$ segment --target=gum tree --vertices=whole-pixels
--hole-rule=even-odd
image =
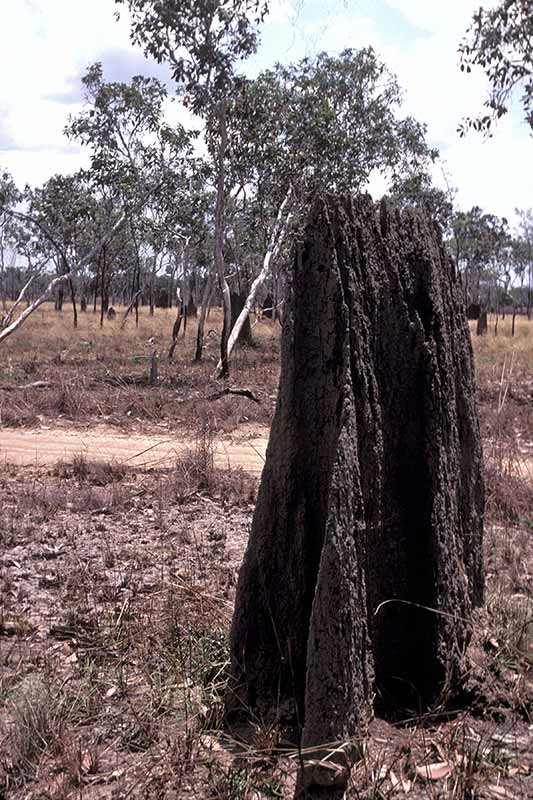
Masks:
[[[16,237],[13,225],[13,219],[10,211],[15,208],[22,197],[10,173],[3,170],[0,174],[0,293],[4,311],[6,311],[7,290],[6,285],[6,267],[12,256]]]
[[[451,224],[453,233],[452,240],[452,247],[455,259],[462,276],[465,306],[471,303],[484,306],[489,304],[492,279],[502,258],[504,248],[508,241],[507,220],[484,212],[478,205],[466,212],[457,211],[453,216]]]
[[[42,303],[49,299],[56,287],[61,287],[66,283],[70,286],[74,313],[74,324],[76,325],[77,314],[73,280],[97,258],[103,247],[114,238],[123,225],[124,217],[119,211],[100,225],[95,225],[94,204],[86,174],[82,171],[70,176],[55,175],[40,188],[33,190],[27,188],[23,197],[23,210],[8,207],[0,203],[0,213],[7,213],[25,228],[23,244],[26,252],[31,252],[40,265],[42,271],[50,259],[54,260],[59,274],[50,280],[43,292],[15,319],[10,320],[0,333],[0,344],[13,334]],[[17,306],[22,298],[18,297]]]
[[[89,66],[82,80],[86,95],[86,107],[80,114],[71,118],[65,131],[66,135],[91,149],[91,173],[95,194],[99,196],[101,208],[111,216],[118,209],[122,210],[135,254],[131,293],[136,310],[140,291],[142,235],[146,230],[146,216],[163,201],[168,206],[168,188],[176,189],[189,165],[193,135],[180,125],[171,127],[164,122],[164,105],[168,94],[163,83],[155,78],[136,76],[129,83],[105,82],[101,63]],[[106,287],[111,277],[109,260],[103,251],[97,270],[96,281],[100,283],[103,301]],[[177,190],[172,205],[179,206],[180,196]],[[105,305],[102,301],[102,313]]]
[[[523,280],[527,272],[527,302],[526,311],[528,319],[531,320],[533,276],[533,209],[524,210],[516,209],[516,213],[518,217],[518,234],[516,240],[515,253],[523,286]]]
[[[164,61],[169,64],[185,105],[204,120],[207,146],[213,169],[216,192],[216,204],[214,226],[214,267],[224,302],[224,319],[220,351],[222,376],[227,377],[229,368],[227,350],[231,321],[231,298],[224,270],[225,211],[229,190],[226,180],[226,167],[228,144],[227,116],[229,101],[237,79],[235,70],[237,63],[254,53],[258,45],[257,27],[268,11],[267,0],[116,0],[119,5],[126,4],[132,16],[131,37],[134,43],[142,45],[146,52],[160,63]],[[202,350],[202,342],[198,342],[197,350]]]
[[[472,24],[459,48],[461,59],[461,70],[470,73],[474,67],[482,68],[489,81],[489,95],[484,104],[488,112],[466,120],[459,129],[463,136],[468,128],[489,133],[492,124],[508,112],[514,93],[521,92],[520,100],[525,121],[533,131],[533,11],[531,0],[502,0],[495,8],[487,9],[481,7],[473,16]]]
[[[427,145],[425,138],[425,127],[410,117],[401,118],[401,91],[395,77],[379,59],[371,47],[356,51],[349,49],[336,56],[323,53],[287,66],[280,65],[259,75],[257,79],[243,82],[229,108],[228,125],[235,185],[247,187],[252,199],[243,194],[243,208],[253,202],[257,208],[254,223],[264,232],[264,254],[257,276],[253,282],[244,308],[235,325],[229,340],[230,353],[258,292],[270,273],[273,263],[280,253],[287,232],[291,227],[298,236],[315,196],[330,193],[354,193],[360,190],[375,172],[381,173],[398,185],[412,176],[422,175],[439,153]]]

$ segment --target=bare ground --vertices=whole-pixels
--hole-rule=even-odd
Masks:
[[[247,540],[257,482],[237,467],[217,469],[199,444],[170,468],[147,468],[80,459],[40,467],[7,465],[0,470],[0,798],[25,800],[190,798],[236,800],[291,797],[299,754],[280,742],[278,732],[257,722],[244,745],[229,739],[221,727],[227,660],[227,637],[239,565]],[[487,531],[487,605],[476,617],[468,700],[455,711],[438,707],[423,717],[414,710],[400,725],[375,720],[353,773],[349,798],[527,798],[531,797],[532,763],[531,603],[533,552],[527,527],[490,524]]]
[[[82,457],[88,461],[113,461],[131,466],[149,468],[170,466],[185,452],[194,449],[196,439],[188,435],[177,435],[166,431],[160,436],[139,434],[132,431],[128,436],[106,426],[98,425],[87,430],[56,427],[43,427],[38,429],[4,428],[0,429],[0,459],[3,463],[30,466],[45,466]],[[253,474],[261,474],[268,438],[268,429],[264,427],[253,427],[249,426],[231,435],[213,437],[214,456],[216,467],[240,467]]]

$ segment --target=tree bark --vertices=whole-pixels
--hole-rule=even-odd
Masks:
[[[27,318],[49,298],[56,286],[61,286],[64,282],[70,278],[70,273],[59,276],[53,279],[42,294],[35,300],[12,322],[0,331],[0,344],[2,343],[20,327],[23,325]]]
[[[8,326],[11,324],[14,312],[23,300],[28,290],[36,277],[40,277],[41,272],[32,274],[22,288],[12,307],[8,310],[4,299],[3,303],[5,314],[0,321],[0,329]],[[28,307],[30,305],[28,301]]]
[[[60,286],[58,290],[54,305],[54,310],[60,312],[62,311],[63,305],[64,295],[64,291],[62,286]]]
[[[197,334],[196,349],[194,361],[198,362],[202,360],[203,353],[204,337],[205,323],[207,311],[213,287],[213,275],[210,273],[207,278],[202,299],[200,315],[198,323]]]
[[[261,270],[253,282],[249,293],[238,314],[232,314],[232,327],[228,342],[228,358],[229,358],[237,342],[246,341],[251,342],[251,329],[249,321],[249,317],[259,289],[265,282],[271,270],[272,262],[280,248],[289,225],[291,215],[284,219],[285,210],[291,199],[291,191],[290,188],[279,208],[264,258]],[[248,329],[244,335],[244,339],[241,339],[241,333],[247,323]],[[221,361],[216,368],[221,371]]]
[[[73,308],[73,327],[77,329],[78,322],[78,318],[76,301],[74,284],[72,278],[73,277],[69,277],[68,283],[70,291],[72,308]],[[68,265],[65,265],[65,271],[68,272]]]
[[[476,335],[480,336],[486,334],[488,330],[488,318],[487,309],[481,311],[477,321],[476,331]]]
[[[106,249],[103,245],[101,256],[101,275],[100,280],[101,284],[100,291],[100,327],[103,327],[104,315],[107,312],[109,304],[107,295],[106,284],[107,279],[106,272]]]
[[[168,354],[168,360],[171,361],[177,344],[182,321],[185,328],[186,316],[186,310],[184,316],[184,306],[186,309],[179,287],[176,296],[176,318],[173,325],[172,335],[172,339]]]
[[[225,99],[220,102],[217,114],[220,134],[217,169],[217,192],[215,214],[214,252],[214,263],[223,300],[223,325],[220,344],[220,377],[227,378],[229,374],[228,342],[231,328],[231,299],[229,287],[224,274],[224,254],[223,250],[225,229],[224,216],[226,198],[225,193],[225,158],[228,141],[226,122],[227,103]]]
[[[253,340],[252,329],[249,317],[249,313],[246,309],[247,303],[249,296],[241,295],[236,292],[231,292],[231,333],[228,345],[228,359],[236,344],[253,345]],[[238,325],[237,324],[240,317],[242,317],[242,323]],[[220,361],[217,367],[220,370]],[[237,335],[233,336],[234,332]]]
[[[531,320],[531,307],[532,303],[531,300],[533,296],[532,288],[533,280],[533,263],[530,262],[529,267],[528,273],[527,294],[527,317],[530,322]]]
[[[132,298],[130,303],[124,314],[122,319],[120,329],[124,329],[128,316],[138,299],[143,289],[139,289]]]
[[[231,683],[226,700],[229,718],[247,708],[264,720],[276,718],[308,754],[323,755],[326,743],[346,743],[332,756],[339,773],[312,765],[302,771],[299,790],[337,781],[342,790],[371,710],[373,692],[377,708],[388,715],[434,702],[445,691],[457,689],[466,666],[465,651],[470,636],[472,608],[483,600],[482,530],[484,497],[480,436],[475,404],[473,361],[461,285],[435,226],[423,216],[409,212],[402,215],[383,203],[378,217],[369,196],[355,200],[318,202],[294,262],[283,329],[280,390],[248,547],[239,577],[231,636]]]
[[[94,287],[93,308],[93,313],[96,313],[97,309],[97,301],[99,284],[100,266],[100,256],[97,262],[97,267],[96,271]]]

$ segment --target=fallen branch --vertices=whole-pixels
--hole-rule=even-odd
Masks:
[[[0,344],[9,336],[17,330],[34,311],[48,299],[56,286],[70,279],[72,273],[66,273],[64,275],[54,278],[49,284],[41,296],[28,306],[25,311],[21,313],[19,317],[1,331],[0,332]]]
[[[46,381],[37,381],[26,384],[11,386],[8,385],[0,386],[0,391],[9,391],[30,389],[37,388],[35,389],[46,388],[50,388],[51,384]]]
[[[219,399],[224,396],[229,395],[233,395],[242,396],[247,398],[256,403],[260,404],[260,401],[254,394],[251,390],[242,388],[233,388],[225,387],[225,388],[214,394],[208,397],[207,400],[211,401]]]
[[[26,292],[34,280],[38,273],[34,273],[36,274],[31,275],[29,279],[26,283],[22,288],[19,295],[14,304],[5,315],[2,320],[0,327],[4,328],[11,324],[12,320],[13,314],[16,309],[23,300]]]

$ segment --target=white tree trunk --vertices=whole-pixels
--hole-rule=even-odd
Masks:
[[[226,122],[227,100],[223,99],[220,104],[218,111],[220,136],[217,169],[217,193],[215,214],[214,263],[223,300],[223,325],[220,344],[220,366],[219,375],[224,378],[228,377],[229,369],[228,340],[231,328],[231,297],[229,287],[224,274],[224,254],[223,250],[225,230],[225,221],[224,217],[226,197],[225,176],[225,158],[228,142]]]
[[[17,299],[13,305],[5,315],[1,321],[0,327],[5,328],[11,324],[14,312],[18,306],[23,300],[25,296],[27,290],[30,286],[39,273],[34,273],[22,288],[19,295]]]
[[[291,216],[290,212],[284,220],[284,214],[291,197],[291,190],[290,188],[280,206],[264,258],[262,267],[258,275],[253,282],[249,293],[242,310],[234,325],[228,340],[228,359],[231,354],[237,341],[244,324],[252,309],[258,290],[264,283],[269,274],[273,258],[277,255],[289,226]],[[217,371],[221,370],[221,361],[217,366]]]
[[[18,318],[0,332],[0,345],[24,323],[29,316],[43,303],[48,299],[55,286],[72,279],[72,271],[69,271],[64,274],[52,280],[42,294],[22,312]],[[98,241],[91,249],[87,255],[83,258],[78,266],[80,268],[91,261],[102,246],[108,242],[124,222],[125,215],[123,212],[112,226]],[[11,212],[11,215],[37,225],[37,227],[42,228],[40,224],[30,216],[19,212]],[[54,240],[48,235],[51,242],[56,246]],[[57,252],[61,252],[59,248]]]
[[[68,273],[53,279],[43,293],[20,314],[18,318],[0,332],[0,344],[19,328],[36,309],[49,298],[54,288],[61,283],[68,281],[72,274]]]

